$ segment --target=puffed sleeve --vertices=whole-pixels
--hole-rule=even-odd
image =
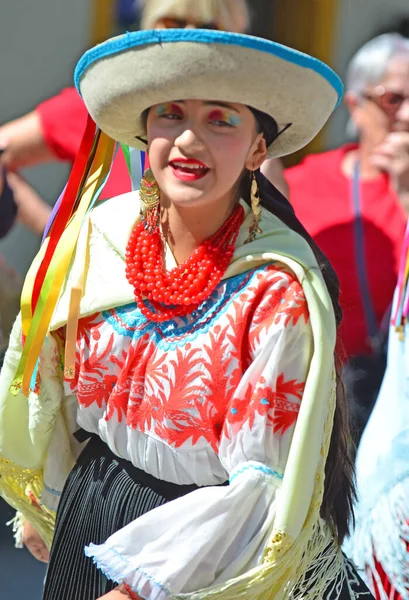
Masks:
[[[249,330],[249,349],[251,362],[229,401],[219,447],[219,459],[229,475],[229,485],[201,488],[155,509],[142,516],[114,534],[103,545],[86,547],[86,553],[109,578],[119,583],[125,583],[143,599],[164,600],[178,594],[194,592],[240,575],[259,564],[275,517],[277,496],[281,485],[313,349],[312,337],[306,304],[300,285],[290,277],[285,295],[268,294],[254,312]]]

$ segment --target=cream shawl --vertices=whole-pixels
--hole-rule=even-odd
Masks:
[[[328,525],[322,522],[319,513],[323,495],[325,464],[330,440],[335,403],[334,352],[336,329],[331,301],[314,256],[307,242],[263,208],[260,225],[262,232],[254,242],[244,245],[252,217],[244,202],[246,218],[239,235],[234,256],[224,278],[230,277],[271,261],[279,261],[291,269],[302,286],[308,305],[314,342],[314,349],[278,503],[276,517],[262,565],[223,585],[183,596],[197,599],[215,597],[224,599],[249,598],[287,598],[290,590],[293,598],[311,599],[321,597],[323,590],[343,571],[343,561]],[[133,292],[125,277],[124,266],[126,244],[139,212],[137,191],[108,201],[94,209],[82,228],[74,259],[65,282],[40,359],[38,388],[27,398],[20,394],[14,397],[9,391],[21,351],[21,329],[19,323],[15,325],[0,380],[0,494],[34,524],[49,544],[52,538],[54,512],[45,506],[38,504],[43,492],[43,469],[48,453],[57,451],[52,441],[56,428],[61,432],[60,457],[56,460],[66,467],[70,465],[70,452],[64,407],[59,341],[52,331],[66,325],[70,287],[80,273],[85,273],[85,282],[81,304],[81,317],[133,301]],[[302,579],[307,570],[310,574],[308,586]]]

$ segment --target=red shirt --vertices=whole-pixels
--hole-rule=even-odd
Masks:
[[[290,200],[298,217],[329,259],[338,274],[341,288],[340,300],[344,314],[341,336],[348,356],[368,352],[369,348],[366,342],[368,335],[356,264],[352,183],[340,170],[345,153],[355,147],[350,145],[329,152],[309,156],[300,164],[285,171],[290,191]],[[382,175],[372,180],[361,181],[360,186],[361,213],[363,222],[364,256],[369,287],[377,320],[379,325],[391,303],[396,283],[401,249],[407,218],[395,193],[391,188],[387,175]]]
[[[41,121],[44,140],[49,148],[58,159],[65,161],[74,162],[85,128],[88,114],[85,105],[75,88],[65,88],[57,95],[39,104],[36,109]],[[125,160],[122,152],[118,152],[115,159],[110,175],[100,199],[108,198],[131,191],[131,185]]]

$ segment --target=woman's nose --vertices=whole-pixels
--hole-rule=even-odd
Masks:
[[[196,131],[192,128],[186,128],[178,136],[175,141],[175,145],[179,147],[185,148],[188,152],[189,148],[203,148],[203,143]]]
[[[406,124],[409,124],[409,97],[406,97],[404,101],[396,114],[396,120],[397,120]]]

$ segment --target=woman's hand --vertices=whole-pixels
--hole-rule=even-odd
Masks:
[[[97,600],[142,600],[139,596],[132,592],[127,590],[124,585],[120,585],[120,586]]]
[[[8,173],[7,178],[8,183],[13,192],[15,202],[17,206],[17,216],[20,222],[26,227],[38,235],[42,235],[51,213],[51,208],[39,195],[21,176],[16,173]]]
[[[409,213],[409,132],[399,131],[389,134],[382,144],[375,148],[370,160],[377,168],[389,174],[392,185],[406,213]]]
[[[23,542],[26,547],[33,556],[38,560],[47,564],[49,560],[49,551],[45,543],[37,532],[31,524],[27,521],[25,521],[24,526],[23,538]]]

